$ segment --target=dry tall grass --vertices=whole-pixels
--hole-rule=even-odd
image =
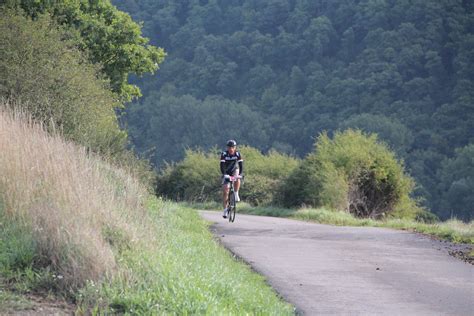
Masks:
[[[117,266],[114,256],[116,237],[123,243],[133,245],[134,240],[141,238],[139,228],[144,228],[144,203],[147,193],[138,182],[124,171],[116,168],[87,153],[85,149],[74,144],[66,142],[59,136],[51,136],[41,127],[17,112],[8,111],[5,103],[0,102],[0,160],[0,200],[8,220],[19,221],[31,229],[36,240],[37,248],[35,264],[50,267],[62,276],[61,286],[65,288],[76,288],[82,285],[88,280],[96,281],[115,272]]]

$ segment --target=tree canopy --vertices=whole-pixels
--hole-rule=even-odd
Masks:
[[[34,119],[61,132],[68,140],[72,140],[96,151],[113,154],[124,151],[127,139],[127,133],[120,129],[114,110],[120,105],[115,94],[111,91],[108,81],[104,79],[100,69],[87,61],[86,55],[75,47],[75,41],[62,39],[68,34],[60,28],[46,15],[39,16],[35,21],[10,11],[0,12],[0,42],[2,46],[0,53],[0,97],[10,100],[13,106],[18,106]]]
[[[28,0],[6,0],[6,6],[12,8],[20,8],[29,16],[34,19],[45,13],[49,13],[59,25],[67,26],[76,31],[76,41],[78,46],[88,53],[89,60],[101,66],[103,71],[110,81],[112,90],[120,95],[124,101],[129,101],[133,98],[140,96],[140,89],[135,85],[128,83],[128,77],[131,73],[139,75],[157,70],[165,55],[164,50],[148,44],[148,39],[142,36],[140,26],[132,20],[128,14],[119,10],[107,0],[89,1],[70,0],[66,1]]]

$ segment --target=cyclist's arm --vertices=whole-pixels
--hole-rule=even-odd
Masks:
[[[220,162],[220,166],[221,174],[224,175],[225,173],[225,161],[224,154],[222,154],[221,157]]]
[[[243,159],[241,155],[240,158],[238,161],[239,171],[239,175],[242,175],[243,173]]]

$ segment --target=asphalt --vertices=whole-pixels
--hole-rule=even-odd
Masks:
[[[295,305],[298,313],[308,315],[474,315],[474,266],[448,255],[445,243],[417,234],[389,229],[365,227],[340,227],[303,222],[294,220],[238,214],[234,223],[230,223],[217,212],[201,211],[202,217],[213,223],[211,229],[225,247],[248,263],[258,272],[265,276],[268,282],[285,300]]]

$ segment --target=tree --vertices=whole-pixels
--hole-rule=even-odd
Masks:
[[[11,11],[2,11],[0,15],[0,42],[2,46],[0,53],[0,96],[19,103],[35,119],[42,122],[46,125],[63,132],[68,139],[76,141],[96,151],[113,154],[125,150],[127,134],[119,128],[114,110],[120,105],[115,94],[110,91],[110,87],[98,68],[87,61],[86,56],[76,48],[74,40],[64,40],[69,32],[57,26],[47,15],[38,15],[35,21],[18,15]]]
[[[242,145],[251,141],[261,146],[267,143],[267,135],[262,132],[265,128],[259,115],[249,109],[247,105],[233,102],[217,97],[209,97],[201,101],[189,95],[176,97],[172,96],[161,96],[154,94],[145,99],[144,103],[131,106],[128,112],[128,121],[133,123],[130,132],[131,138],[135,140],[138,149],[143,152],[152,151],[152,161],[157,166],[162,166],[165,161],[171,162],[182,159],[187,148],[199,148],[206,150],[216,145],[220,145],[228,139],[237,139]]]
[[[94,1],[52,1],[42,0],[38,1],[22,0],[7,0],[6,6],[12,8],[21,8],[26,14],[34,19],[40,15],[49,13],[58,24],[70,27],[76,31],[76,40],[79,47],[88,53],[89,60],[101,66],[103,71],[110,81],[112,90],[120,95],[124,101],[129,101],[133,98],[140,96],[140,91],[137,86],[128,83],[128,74],[133,73],[139,75],[149,72],[154,72],[163,60],[165,55],[164,50],[148,44],[148,39],[141,36],[141,30],[139,25],[132,21],[129,15],[116,9],[108,0]]]
[[[382,115],[363,114],[352,116],[339,125],[341,130],[350,129],[360,129],[367,133],[376,134],[382,140],[389,145],[391,149],[397,153],[398,157],[402,158],[406,156],[413,143],[414,139],[412,132],[402,123],[395,119],[391,119]]]
[[[436,208],[439,214],[444,218],[457,217],[468,222],[474,219],[474,144],[470,144],[462,148],[456,149],[456,155],[452,158],[444,160],[438,174],[439,183],[438,187],[440,192],[440,203]]]

